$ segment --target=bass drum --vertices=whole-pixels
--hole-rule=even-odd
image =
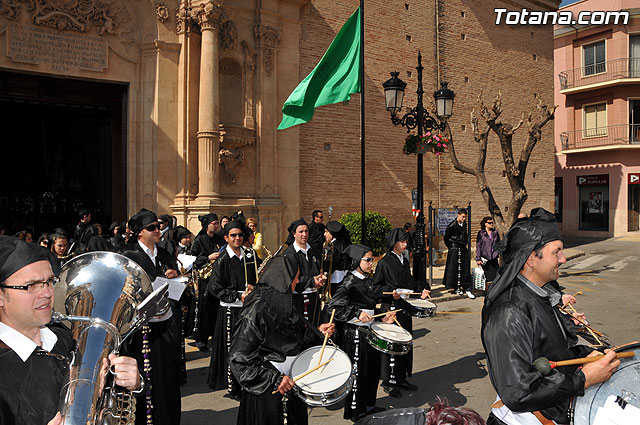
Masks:
[[[624,358],[620,359],[621,363],[619,367],[613,374],[610,379],[600,384],[592,386],[586,390],[584,396],[580,397],[575,397],[572,403],[572,425],[591,425],[594,421],[597,412],[600,407],[604,406],[606,399],[610,396],[621,396],[623,390],[630,392],[636,395],[640,395],[640,344],[638,342],[616,349],[617,352],[626,351],[633,351],[636,356],[629,358]],[[640,409],[640,400],[638,398],[628,401],[628,403]]]

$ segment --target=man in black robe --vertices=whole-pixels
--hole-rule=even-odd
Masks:
[[[374,279],[374,285],[379,294],[383,294],[381,307],[383,312],[398,309],[404,310],[396,316],[400,325],[412,334],[412,326],[411,305],[404,301],[400,290],[407,290],[411,292],[421,292],[421,298],[425,299],[430,293],[430,287],[420,288],[411,275],[409,262],[403,254],[407,247],[409,233],[402,228],[393,228],[387,236],[388,253],[377,263]],[[417,390],[417,386],[407,381],[407,377],[412,376],[413,348],[407,354],[399,356],[383,354],[382,361],[382,386],[384,391],[393,397],[398,398],[402,397],[401,388],[413,391]],[[386,295],[382,292],[392,292],[392,295]]]
[[[67,373],[68,361],[74,348],[71,332],[63,327],[46,325],[50,322],[54,298],[53,286],[56,280],[50,262],[51,257],[47,250],[34,244],[26,243],[15,238],[0,236],[0,374],[0,423],[4,425],[60,425],[63,419],[57,412],[60,394]],[[141,381],[136,362],[133,358],[111,354],[109,358],[116,371],[116,384],[132,390],[140,387]]]
[[[318,251],[321,251],[324,241],[324,236],[325,226],[323,223],[323,212],[320,210],[314,210],[312,213],[312,221],[309,225],[309,233],[308,242],[311,247]]]
[[[234,334],[229,354],[229,361],[233,374],[243,388],[237,422],[238,425],[306,425],[308,421],[307,407],[301,399],[291,392],[294,384],[286,369],[285,360],[291,360],[309,346],[322,343],[322,334],[306,326],[301,315],[293,305],[292,292],[297,288],[299,272],[297,262],[290,256],[276,256],[267,264],[258,284],[245,300],[242,317]],[[336,328],[333,324],[324,323],[317,328],[331,336]]]
[[[94,234],[93,228],[90,224],[91,220],[91,214],[89,210],[81,210],[78,214],[79,218],[79,222],[76,227],[74,233],[74,242],[73,253],[81,253],[86,252],[89,240]]]
[[[142,365],[146,357],[150,362],[151,371],[145,378],[150,379],[152,385],[143,396],[137,398],[138,411],[151,410],[151,415],[154,425],[179,425],[181,414],[181,400],[180,387],[183,358],[181,347],[181,314],[176,302],[172,300],[171,307],[164,316],[151,319],[148,325],[135,333],[127,343],[126,351],[135,356]],[[130,229],[134,232],[133,240],[122,254],[134,261],[143,268],[152,282],[158,277],[173,278],[178,277],[176,259],[168,252],[158,246],[160,233],[157,216],[152,212],[143,208],[130,219],[128,223]],[[147,415],[136,415],[136,425],[145,425],[147,421]],[[143,354],[144,340],[149,342],[150,352]]]
[[[551,286],[559,276],[559,266],[566,262],[555,216],[542,208],[533,209],[529,218],[519,219],[511,228],[497,249],[503,253],[504,264],[494,282],[489,286],[482,313],[482,339],[488,359],[489,375],[499,398],[493,408],[487,424],[518,424],[537,419],[541,421],[552,420],[560,424],[570,423],[567,415],[572,397],[584,395],[584,390],[590,386],[607,380],[620,364],[612,351],[596,362],[585,365],[579,370],[577,365],[554,368],[545,376],[533,366],[534,360],[542,356],[556,361],[582,357],[593,352],[590,348],[578,345],[572,324],[555,308],[561,301],[561,293]]]
[[[167,214],[162,215],[158,216],[158,221],[161,234],[160,239],[159,246],[167,251],[173,255],[176,248],[176,244],[174,240],[174,234],[173,221],[172,217]]]
[[[256,283],[257,278],[253,264],[248,267],[248,263],[256,261],[252,251],[243,249],[244,232],[245,228],[244,224],[238,221],[231,221],[224,228],[226,247],[216,261],[208,285],[210,294],[219,300],[220,304],[214,332],[213,347],[208,376],[208,384],[211,389],[217,390],[225,388],[232,399],[240,400],[240,387],[238,383],[233,377],[227,360],[229,348],[232,342],[232,335],[237,326],[244,299]]]
[[[336,290],[338,285],[342,280],[351,265],[351,260],[344,252],[347,247],[352,244],[349,232],[343,224],[337,221],[329,221],[326,226],[324,237],[325,239],[325,244],[323,247],[323,259],[324,263],[323,270],[329,273],[331,285],[330,290],[331,294]]]
[[[326,278],[320,271],[322,258],[320,251],[313,248],[308,244],[309,228],[305,220],[301,218],[291,223],[288,229],[289,233],[289,237],[288,241],[290,244],[284,252],[284,256],[289,256],[296,259],[300,270],[299,283],[293,293],[294,304],[303,317],[316,325],[320,319],[320,308],[318,300],[318,289],[324,285]]]
[[[470,256],[468,247],[467,212],[465,209],[460,209],[455,220],[452,221],[446,228],[444,236],[444,242],[448,249],[447,259],[443,281],[446,287],[455,291],[460,295],[466,294],[470,299],[476,298],[471,291],[470,260]]]
[[[220,229],[218,217],[214,212],[209,214],[197,216],[202,228],[194,240],[191,250],[191,254],[197,257],[193,266],[200,270],[214,262],[221,254],[221,249],[225,244],[224,238],[217,233]],[[207,345],[209,339],[213,334],[219,305],[218,300],[214,297],[209,295],[208,286],[208,279],[199,278],[198,282],[199,292],[199,306],[198,329],[196,337],[196,346],[203,352],[209,351]]]

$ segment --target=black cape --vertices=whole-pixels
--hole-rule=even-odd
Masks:
[[[173,316],[162,322],[149,323],[150,333],[149,337],[150,347],[153,417],[153,425],[179,425],[181,414],[181,397],[179,384],[182,378],[181,319],[181,314],[172,300]],[[177,270],[177,265],[173,256],[163,249],[157,246],[156,266],[136,241],[134,245],[129,245],[130,249],[122,254],[133,260],[144,269],[152,281],[159,276],[163,276],[167,269]],[[141,369],[143,364],[142,343],[142,331],[136,331],[124,345],[124,351],[136,359]],[[144,412],[146,408],[145,395],[136,396],[137,412]],[[146,425],[146,414],[136,414],[136,425]]]
[[[336,310],[335,317],[336,324],[340,324],[341,339],[339,338],[341,348],[348,354],[354,366],[354,383],[352,389],[345,399],[344,418],[354,420],[364,415],[375,407],[378,384],[381,372],[381,359],[380,352],[375,349],[367,342],[364,328],[346,322],[359,317],[362,309],[375,310],[376,304],[381,295],[374,285],[371,278],[362,279],[349,272],[334,294],[328,305],[327,310]]]
[[[548,297],[537,294],[516,276],[508,290],[503,291],[487,308],[486,304],[482,312],[482,340],[488,359],[489,374],[493,385],[505,405],[514,412],[540,411],[546,417],[560,423],[569,423],[567,413],[572,397],[584,395],[585,375],[574,366],[557,367],[548,376],[543,376],[533,365],[534,360],[540,357],[562,360],[585,356],[592,350],[585,346],[573,345],[577,342],[572,325],[564,316],[554,312]]]
[[[296,287],[293,296],[295,305],[299,312],[308,320],[317,325],[320,318],[320,309],[317,292],[303,294],[304,291],[314,287],[314,276],[320,275],[320,269],[322,258],[320,252],[316,250],[312,247],[308,249],[306,258],[302,251],[296,252],[293,244],[290,244],[282,255],[295,259],[297,263],[300,271],[299,278],[299,282]]]
[[[300,313],[294,308],[290,287],[298,267],[292,259],[281,256],[272,259],[255,290],[246,298],[239,323],[234,333],[228,359],[232,372],[242,387],[243,391],[238,414],[238,424],[265,425],[283,425],[283,404],[287,407],[288,424],[307,425],[307,406],[291,391],[284,397],[278,393],[272,394],[284,377],[269,361],[282,362],[289,356],[296,356],[310,345],[322,343],[321,339],[305,326]]]
[[[471,290],[470,262],[470,257],[467,245],[468,241],[467,223],[465,222],[461,227],[456,220],[452,220],[446,228],[444,236],[444,242],[448,249],[447,260],[443,281],[443,283],[448,289],[452,289]]]
[[[55,415],[58,410],[59,394],[63,385],[68,363],[64,359],[46,354],[42,350],[37,348],[25,362],[12,350],[0,341],[0,407],[0,425],[46,425]],[[54,326],[50,328],[57,336],[58,340],[50,353],[68,358],[74,346],[70,331]]]

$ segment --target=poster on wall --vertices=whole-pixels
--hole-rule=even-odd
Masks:
[[[603,214],[603,192],[590,192],[590,195],[588,211],[591,214],[595,213],[598,214]]]

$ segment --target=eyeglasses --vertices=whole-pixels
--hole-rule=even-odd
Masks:
[[[371,262],[374,260],[372,257],[365,257],[360,259],[362,260],[360,261]]]
[[[487,224],[494,224],[494,222],[493,221],[489,222],[489,221],[485,223]]]
[[[234,234],[228,234],[228,237],[232,238],[239,237],[243,237],[244,235],[244,233],[238,233]]]
[[[1,283],[0,287],[5,288],[15,289],[27,291],[29,293],[35,294],[40,292],[46,288],[44,287],[49,287],[53,286],[60,281],[59,277],[53,277],[46,281],[32,282],[25,285],[13,285],[15,286],[2,284]]]
[[[159,224],[157,223],[153,223],[144,227],[144,229],[150,232],[152,232],[158,229],[159,228]]]

